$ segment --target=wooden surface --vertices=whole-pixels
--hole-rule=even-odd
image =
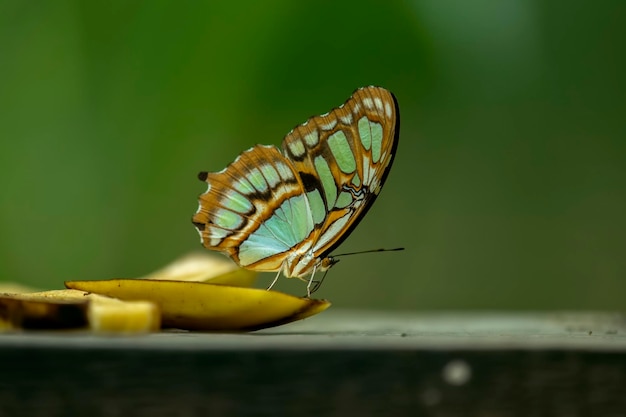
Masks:
[[[500,313],[394,313],[343,311],[336,309],[301,322],[249,334],[209,334],[174,332],[138,336],[110,337],[79,332],[5,334],[0,336],[2,367],[0,374],[0,416],[63,416],[67,415],[120,416],[144,415],[157,416],[233,416],[238,415],[333,416],[408,415],[415,416],[626,416],[626,321],[622,315],[601,313],[560,313],[538,314]]]

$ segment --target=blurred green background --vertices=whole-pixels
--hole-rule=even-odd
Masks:
[[[348,257],[331,270],[318,294],[343,307],[405,309],[623,309],[626,290],[626,3],[622,1],[576,2],[561,0],[331,2],[317,1],[214,2],[210,1],[123,1],[101,2],[79,1],[0,1],[0,278],[51,289],[60,287],[63,280],[139,276],[201,246],[190,219],[206,186],[195,178],[198,170],[220,171],[242,151],[257,143],[278,145],[291,127],[344,102],[355,88],[374,83],[395,92],[401,107],[402,127],[398,157],[379,200],[338,252],[405,245],[405,252]],[[305,286],[296,280],[281,279],[280,288],[302,295]]]

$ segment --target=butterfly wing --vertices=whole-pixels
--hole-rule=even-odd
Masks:
[[[289,276],[302,276],[313,272],[318,262],[343,241],[363,217],[377,196],[389,172],[397,148],[399,127],[399,110],[394,96],[386,90],[378,87],[367,87],[358,90],[341,106],[324,115],[314,117],[291,131],[283,141],[283,155],[276,147],[258,145],[244,152],[224,170],[216,173],[200,173],[199,178],[208,183],[208,190],[199,197],[200,206],[192,219],[200,234],[205,247],[225,253],[241,266],[260,271],[282,271]]]
[[[379,193],[386,179],[395,156],[399,137],[399,109],[395,98],[392,93],[382,88],[373,86],[359,89],[341,106],[324,115],[313,117],[303,124],[295,128],[285,137],[282,145],[283,151],[299,176],[308,200],[314,225],[312,249],[316,258],[323,258],[341,243],[359,223],[369,209]]]
[[[200,233],[203,244],[209,249],[220,251],[228,255],[239,265],[261,271],[279,271],[290,251],[302,244],[314,229],[311,213],[305,197],[302,183],[290,162],[273,146],[257,145],[243,153],[225,169],[216,173],[200,173],[199,178],[208,183],[208,190],[199,197],[199,208],[193,218],[193,222]]]

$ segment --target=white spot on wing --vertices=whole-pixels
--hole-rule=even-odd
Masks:
[[[381,189],[380,182],[380,180],[378,176],[374,175],[370,183],[370,189],[374,194],[378,195]]]
[[[371,163],[370,158],[364,155],[363,158],[363,173],[362,184],[369,185],[371,184],[372,178],[374,174],[374,170],[371,167]]]
[[[356,103],[353,110],[354,114],[358,114],[359,113],[361,109],[361,105],[358,103]]]
[[[342,122],[343,123],[347,125],[351,124],[353,120],[352,114],[348,113],[347,115],[343,116],[340,117],[340,118]]]
[[[372,109],[374,106],[374,104],[371,98],[367,97],[363,99],[363,103],[368,109]]]
[[[288,143],[288,146],[292,154],[297,157],[300,157],[304,155],[306,151],[304,145],[301,141],[297,139],[293,141]]]
[[[391,106],[387,101],[385,104],[385,113],[387,118],[391,118],[392,116],[392,110]]]
[[[318,144],[319,139],[319,135],[316,129],[313,131],[305,135],[304,138],[305,143],[311,148]]]
[[[378,111],[382,112],[383,110],[383,105],[382,100],[378,97],[377,96],[374,100],[374,102]]]
[[[208,241],[209,245],[214,247],[219,245],[225,237],[229,236],[229,232],[225,230],[218,227],[210,226],[207,225],[208,229],[206,230],[206,234]]]
[[[283,180],[287,181],[288,180],[292,180],[294,177],[292,172],[287,165],[282,162],[276,162],[275,165],[276,169],[278,170],[279,174]]]
[[[332,120],[325,124],[320,125],[321,129],[327,131],[332,130],[337,124],[337,119],[332,119]]]

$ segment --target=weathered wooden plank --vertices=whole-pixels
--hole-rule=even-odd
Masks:
[[[613,314],[552,313],[546,314],[389,313],[332,311],[301,323],[251,334],[203,334],[174,332],[134,337],[103,337],[80,333],[31,333],[0,336],[0,352],[3,362],[0,378],[0,416],[22,415],[45,416],[84,414],[95,416],[260,415],[320,416],[324,415],[527,416],[621,416],[626,408],[626,326],[622,316]]]

